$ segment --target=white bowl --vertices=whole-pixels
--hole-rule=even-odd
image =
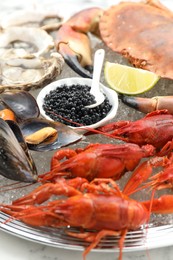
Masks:
[[[81,87],[85,85],[91,86],[92,79],[86,78],[77,77],[73,77],[71,78],[66,78],[55,81],[44,87],[39,93],[37,97],[37,102],[40,110],[40,114],[45,118],[53,121],[45,112],[43,109],[44,98],[48,93],[49,95],[50,91],[54,90],[58,87],[60,87],[65,84],[66,85],[70,86],[74,84],[77,85],[77,84],[81,85]],[[90,129],[88,128],[97,128],[106,124],[112,119],[114,118],[117,112],[118,106],[118,97],[117,93],[113,90],[107,87],[100,83],[100,87],[105,94],[109,100],[109,101],[112,106],[111,110],[110,111],[107,115],[106,117],[94,124],[85,126],[83,127],[72,127],[70,128],[76,129],[80,129],[86,131]]]

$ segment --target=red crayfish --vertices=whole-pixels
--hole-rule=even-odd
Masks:
[[[81,232],[78,233],[67,231],[70,236],[81,238],[91,243],[86,249],[83,254],[84,259],[89,252],[95,247],[104,236],[120,236],[119,245],[120,251],[119,260],[122,260],[122,250],[125,237],[128,230],[135,230],[148,221],[149,216],[149,212],[145,206],[139,202],[131,199],[121,192],[115,182],[110,179],[96,179],[90,183],[79,177],[71,180],[60,179],[55,183],[46,183],[37,188],[29,194],[13,202],[13,205],[1,205],[0,209],[13,217],[33,226],[41,226],[60,227],[67,226],[80,228]],[[53,195],[62,195],[68,197],[65,199],[64,197],[51,201],[45,202]],[[94,230],[92,231],[85,231],[85,229]],[[37,205],[44,203],[44,205]]]
[[[59,178],[55,183],[46,183],[38,187],[30,193],[12,202],[12,205],[0,205],[0,210],[16,219],[20,220],[27,224],[34,226],[46,226],[58,228],[61,227],[67,227],[80,228],[80,232],[71,231],[69,228],[65,231],[68,235],[89,242],[90,244],[85,250],[83,254],[83,259],[85,259],[87,254],[98,245],[101,239],[106,236],[120,236],[119,243],[120,252],[119,256],[119,260],[122,260],[122,252],[124,241],[127,231],[139,229],[141,225],[145,224],[149,221],[150,213],[151,211],[157,213],[164,213],[168,214],[173,212],[173,196],[169,195],[164,195],[157,199],[150,200],[141,202],[135,200],[128,197],[124,192],[122,193],[117,184],[111,179],[95,179],[89,183],[85,178],[76,177],[76,178],[67,180],[63,178]],[[52,201],[48,200],[53,196],[59,196]]]
[[[158,150],[160,155],[164,155],[171,151],[173,147],[173,116],[166,110],[156,110],[156,111],[149,113],[143,118],[136,121],[121,121],[113,123],[107,125],[99,128],[98,130],[102,132],[111,132],[111,136],[114,138],[119,139],[126,142],[134,143],[140,145],[150,144],[154,146]]]
[[[52,178],[55,183],[46,183],[42,185],[23,197],[13,201],[12,205],[1,205],[0,210],[10,215],[14,218],[22,221],[30,225],[36,226],[65,227],[69,226],[76,228],[80,228],[80,232],[73,232],[68,229],[67,234],[74,237],[79,238],[91,243],[86,249],[83,254],[84,259],[91,250],[96,247],[102,238],[106,236],[120,236],[119,245],[120,251],[119,260],[122,260],[122,250],[125,237],[128,230],[134,230],[138,229],[148,221],[150,216],[150,212],[161,213],[173,213],[173,196],[165,195],[159,198],[141,202],[129,198],[127,194],[131,194],[135,192],[136,187],[145,179],[151,174],[153,167],[164,166],[164,174],[168,176],[163,178],[160,173],[152,178],[152,186],[150,182],[143,187],[153,187],[154,191],[156,189],[171,187],[164,183],[172,177],[167,175],[171,171],[172,167],[171,163],[173,158],[172,153],[171,156],[159,157],[153,157],[139,165],[122,192],[113,179],[95,179],[89,183],[85,178],[77,177],[72,179],[56,178]],[[49,201],[52,195],[63,196],[63,198],[59,197],[53,201]],[[101,147],[102,145],[95,144],[88,147],[87,149]],[[131,157],[125,148],[124,156]],[[59,167],[54,165],[54,158],[51,166],[55,169]],[[79,149],[79,154],[83,153],[83,149]],[[72,150],[77,157],[76,151]],[[136,148],[136,145],[131,146]],[[65,151],[63,149],[59,151]],[[63,162],[58,165],[63,164]]]
[[[134,230],[138,229],[148,221],[151,212],[168,214],[173,212],[173,196],[169,195],[165,195],[155,199],[154,192],[159,189],[172,188],[173,184],[172,164],[173,158],[172,150],[173,126],[173,116],[169,114],[166,110],[152,112],[142,119],[135,122],[125,121],[118,122],[99,129],[103,131],[114,131],[110,134],[115,138],[134,143],[116,144],[91,144],[84,148],[78,148],[74,150],[66,148],[57,151],[52,158],[50,172],[43,174],[39,176],[40,180],[44,184],[37,188],[29,194],[12,202],[12,205],[1,205],[0,210],[12,216],[12,218],[20,220],[30,225],[37,226],[48,226],[57,228],[70,226],[78,229],[78,233],[70,230],[66,229],[67,234],[74,237],[83,239],[91,244],[86,249],[83,254],[84,258],[92,249],[96,247],[102,238],[106,236],[120,236],[119,245],[120,251],[119,260],[122,259],[122,250],[125,237],[128,230]],[[140,202],[130,198],[129,195],[137,191],[138,189],[148,188],[153,189],[152,199],[147,201]],[[127,171],[134,171],[122,192],[115,182]],[[150,178],[149,182],[140,187],[139,185],[149,178],[156,166],[163,167],[163,170]],[[139,164],[144,157],[150,157],[150,159]],[[51,202],[52,194],[59,197]]]
[[[56,181],[56,178],[62,177],[71,178],[77,177],[81,177],[85,178],[90,181],[96,178],[112,178],[117,181],[125,172],[134,170],[139,163],[142,158],[151,156],[155,154],[155,148],[151,145],[145,145],[141,147],[135,144],[91,144],[84,148],[79,148],[75,150],[69,149],[68,148],[59,150],[55,153],[52,159],[51,164],[51,171],[45,174],[39,176],[42,182],[49,181]],[[65,158],[67,160],[60,161]]]

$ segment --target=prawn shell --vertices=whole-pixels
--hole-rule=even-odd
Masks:
[[[20,90],[10,90],[12,91],[7,91],[1,94],[1,97],[2,99],[9,108],[14,112],[16,116],[18,121],[22,121],[27,119],[30,118],[34,118],[39,116],[40,114],[39,108],[35,99],[29,92]]]
[[[37,170],[30,154],[21,133],[20,129],[17,124],[13,121],[9,120],[10,121],[4,121],[4,120],[0,118],[0,174],[5,177],[16,181],[27,182],[36,182],[38,177],[37,172]],[[17,134],[17,139],[13,131],[14,130]],[[18,140],[20,140],[20,144],[19,142]],[[10,126],[11,124],[12,128]]]
[[[39,151],[49,151],[57,149],[78,141],[83,137],[83,135],[77,133],[69,127],[59,122],[54,122],[46,119],[38,118],[34,118],[26,120],[24,122],[20,123],[20,128],[24,136],[25,137],[34,133],[45,127],[51,127],[57,130],[57,134],[56,138],[53,139],[53,143],[51,140],[46,140],[38,144],[31,144],[27,143],[28,147],[30,150]]]

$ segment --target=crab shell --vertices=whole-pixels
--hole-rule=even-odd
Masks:
[[[113,6],[106,10],[100,20],[99,26],[102,39],[108,47],[109,47],[114,51],[119,53],[126,57],[134,66],[151,71],[163,77],[173,79],[173,67],[172,63],[173,57],[173,13],[165,7],[158,1],[150,0],[145,3],[139,2],[140,3],[130,2],[123,2],[117,5]]]

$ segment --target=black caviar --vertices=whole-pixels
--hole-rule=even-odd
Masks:
[[[43,106],[43,108],[47,115],[55,121],[58,121],[71,126],[79,126],[71,122],[75,122],[82,125],[90,125],[95,123],[106,117],[106,116],[112,107],[109,102],[107,96],[102,104],[94,108],[86,108],[85,106],[95,103],[95,99],[93,95],[90,94],[90,87],[86,85],[83,86],[79,85],[71,85],[73,86],[62,85],[62,87],[58,87],[45,96]],[[68,119],[64,120],[63,118]]]

